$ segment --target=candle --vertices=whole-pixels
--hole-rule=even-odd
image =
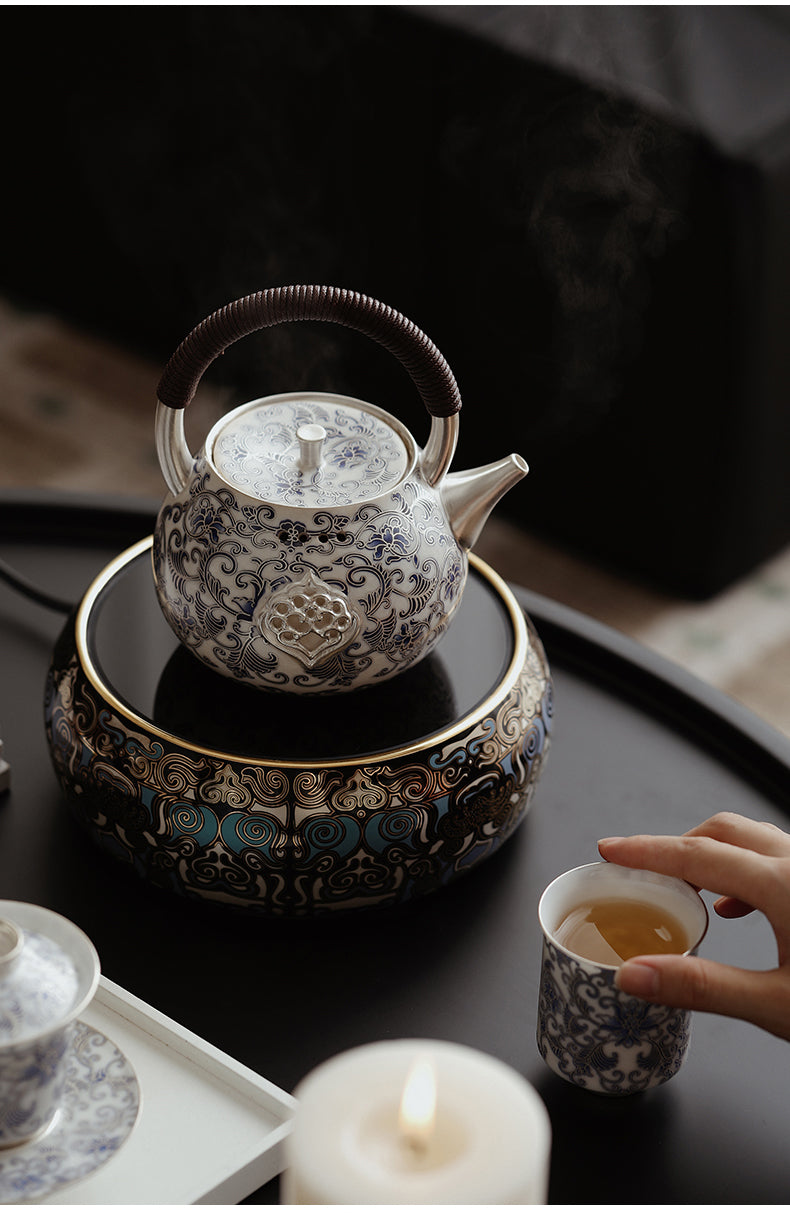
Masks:
[[[546,1203],[551,1132],[545,1105],[527,1081],[501,1061],[472,1049],[442,1041],[400,1040],[358,1047],[321,1064],[295,1090],[298,1106],[286,1147],[282,1202],[290,1204],[528,1204]]]

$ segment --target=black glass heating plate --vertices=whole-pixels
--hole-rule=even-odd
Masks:
[[[259,759],[314,762],[362,756],[411,745],[464,719],[498,687],[514,655],[514,629],[505,601],[493,584],[472,567],[461,605],[436,649],[417,665],[383,684],[352,691],[318,696],[263,691],[234,682],[208,668],[180,644],[163,617],[154,590],[148,547],[119,566],[93,603],[86,626],[88,652],[107,689],[149,724],[194,746]]]

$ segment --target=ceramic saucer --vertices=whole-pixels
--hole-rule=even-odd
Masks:
[[[42,1137],[19,1146],[0,1151],[0,1204],[40,1200],[68,1184],[87,1176],[112,1158],[128,1138],[137,1120],[141,1102],[138,1081],[130,1064],[113,1043],[97,1030],[78,1021],[69,1065],[63,1103],[52,1126]]]

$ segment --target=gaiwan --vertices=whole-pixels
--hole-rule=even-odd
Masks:
[[[157,519],[152,555],[156,593],[165,618],[181,642],[206,665],[240,683],[264,689],[303,693],[341,692],[383,682],[417,664],[434,648],[460,604],[468,573],[468,554],[498,499],[528,471],[518,454],[468,472],[448,472],[456,446],[461,398],[451,370],[432,342],[405,317],[366,295],[330,287],[298,286],[271,289],[243,298],[212,314],[187,336],[168,363],[159,386],[156,425],[157,452],[169,491]],[[379,342],[399,360],[412,379],[432,419],[424,450],[401,422],[377,406],[345,396],[315,392],[286,393],[253,400],[231,411],[214,426],[196,458],[184,438],[183,415],[206,368],[233,341],[269,326],[302,320],[323,320],[351,327]]]

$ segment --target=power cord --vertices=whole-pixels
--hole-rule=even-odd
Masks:
[[[62,613],[68,614],[73,610],[76,604],[71,601],[67,601],[49,593],[37,587],[0,558],[0,579],[19,592],[46,608]]]
[[[40,605],[51,610],[67,614],[74,609],[75,604],[60,598],[41,589],[29,581],[0,557],[0,580]],[[9,764],[3,756],[3,743],[0,738],[0,796],[9,791],[11,778],[11,769]]]
[[[3,743],[0,739],[0,795],[6,792],[10,789],[10,781],[11,769],[9,764],[3,756]]]
[[[0,580],[41,606],[63,614],[71,614],[76,604],[51,594],[32,583],[0,557]],[[0,738],[0,797],[10,790],[11,778],[11,768],[3,753],[3,742]]]

